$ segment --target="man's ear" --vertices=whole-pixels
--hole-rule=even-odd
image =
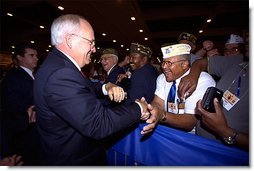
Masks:
[[[189,68],[189,63],[186,59],[186,61],[183,61],[182,64],[183,69]]]
[[[68,34],[65,38],[66,43],[69,48],[72,49],[72,35]]]
[[[143,56],[142,58],[143,64],[146,64],[148,61],[148,57],[147,56]]]
[[[16,57],[18,61],[22,61],[23,59],[24,58],[20,55],[16,55]]]

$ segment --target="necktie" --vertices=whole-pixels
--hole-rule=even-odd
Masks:
[[[175,83],[176,85],[176,81],[174,80],[169,92],[167,100],[167,102],[174,103],[175,101],[176,87]]]
[[[85,73],[82,71],[80,71],[81,75],[84,77],[86,77]]]

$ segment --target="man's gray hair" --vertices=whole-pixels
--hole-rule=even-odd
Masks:
[[[188,61],[190,65],[191,55],[189,54],[181,54],[183,55],[179,55],[180,59],[183,59]]]
[[[73,14],[67,14],[59,17],[54,20],[51,27],[51,44],[55,46],[60,44],[63,43],[64,39],[66,35],[66,34],[70,33],[74,33],[79,31],[80,27],[80,21],[81,19],[86,20],[81,16]]]

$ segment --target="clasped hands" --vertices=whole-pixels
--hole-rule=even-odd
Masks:
[[[153,131],[158,123],[162,116],[160,111],[159,111],[157,107],[153,106],[152,105],[147,103],[144,97],[143,96],[140,100],[138,99],[134,102],[138,102],[142,107],[141,116],[141,120],[146,120],[147,125],[142,128],[141,134],[144,135],[149,133]]]
[[[154,127],[155,128],[161,117],[160,115],[161,115],[157,108],[152,106],[152,105],[147,103],[144,97],[143,96],[140,100],[138,99],[134,102],[136,102],[140,105],[141,105],[142,110],[141,111],[141,120],[146,120],[146,123],[149,125],[144,126],[142,131],[141,132],[143,135],[153,131]],[[108,93],[109,99],[116,102],[120,102],[125,99],[126,94],[122,88],[110,82],[106,84],[106,87],[105,87]]]

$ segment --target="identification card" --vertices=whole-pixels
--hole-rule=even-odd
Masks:
[[[176,104],[171,102],[168,102],[168,112],[170,112],[175,113],[176,109]]]
[[[223,102],[223,106],[228,112],[240,99],[232,93],[229,91],[227,89],[223,95],[223,99],[222,97]]]

